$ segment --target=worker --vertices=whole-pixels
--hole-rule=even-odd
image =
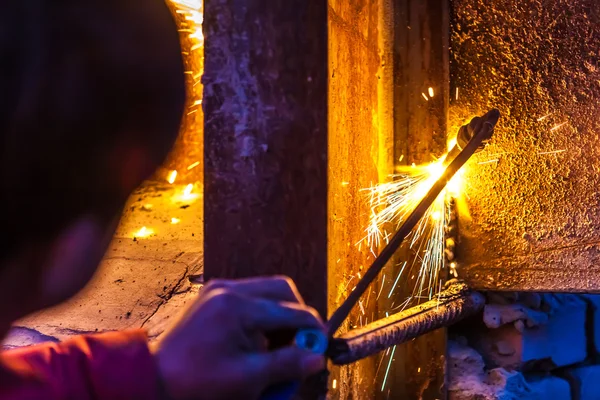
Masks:
[[[164,0],[8,0],[0,3],[0,163],[2,238],[0,246],[0,333],[5,338],[13,322],[31,313],[64,302],[80,291],[90,281],[111,239],[126,199],[164,160],[178,132],[185,101],[184,73],[177,28]],[[149,345],[145,332],[138,330],[81,336],[68,341],[6,351],[0,355],[0,400],[42,399],[113,400],[124,399],[257,399],[270,386],[283,382],[298,381],[324,369],[324,357],[290,346],[268,351],[265,334],[277,330],[323,329],[323,323],[314,309],[305,305],[291,280],[278,277],[208,283],[188,311],[155,343]]]

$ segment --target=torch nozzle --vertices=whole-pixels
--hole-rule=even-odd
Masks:
[[[494,129],[500,117],[500,113],[498,109],[492,109],[481,117],[475,117],[467,124],[462,126],[459,130],[457,137],[457,147],[461,150],[465,148],[468,142],[472,140],[476,136],[480,136],[481,140],[481,144],[476,151],[482,151],[490,137],[493,135]]]

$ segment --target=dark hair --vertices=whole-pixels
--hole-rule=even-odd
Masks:
[[[127,196],[120,183],[124,171],[112,170],[110,157],[128,157],[115,151],[119,145],[127,144],[127,148],[142,149],[156,166],[163,161],[175,138],[183,111],[185,96],[184,74],[177,29],[164,0],[8,0],[0,3],[0,183],[2,190],[0,201],[1,227],[4,231],[0,259],[6,257],[23,239],[44,241],[56,234],[75,218],[87,212],[108,218],[120,210]]]

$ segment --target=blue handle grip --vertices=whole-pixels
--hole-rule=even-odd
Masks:
[[[302,330],[297,333],[295,337],[295,345],[300,348],[310,351],[316,354],[325,354],[328,344],[328,339],[323,332],[315,330]],[[276,385],[269,387],[261,397],[261,400],[292,400],[300,386],[300,382],[290,382]]]

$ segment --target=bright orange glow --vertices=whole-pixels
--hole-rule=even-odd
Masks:
[[[138,231],[133,234],[133,237],[136,238],[146,238],[154,234],[154,230],[151,229],[144,226]]]
[[[182,193],[178,194],[177,194],[173,197],[173,201],[177,203],[192,203],[200,197],[200,194],[196,193],[194,193],[195,185],[193,184],[188,184],[184,189]]]

